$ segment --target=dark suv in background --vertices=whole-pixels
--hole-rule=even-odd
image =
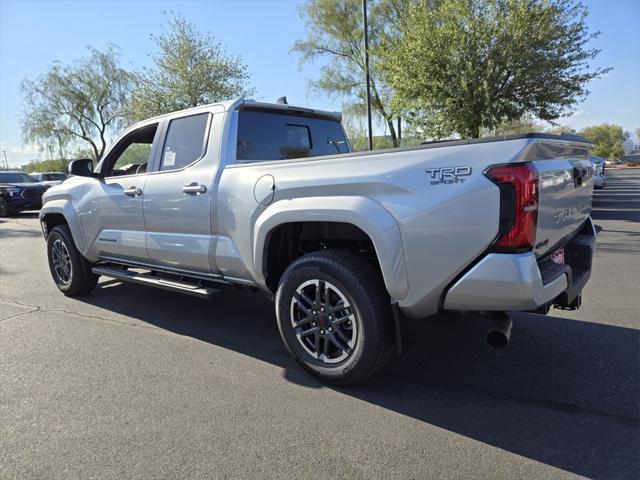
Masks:
[[[29,175],[37,181],[47,184],[51,186],[57,185],[61,183],[68,178],[68,174],[61,172],[34,172]]]
[[[27,174],[22,172],[6,171],[0,171],[0,218],[19,211],[40,209],[42,205],[42,195],[50,186],[36,180]]]

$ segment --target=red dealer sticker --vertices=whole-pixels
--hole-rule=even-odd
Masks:
[[[560,248],[551,254],[551,260],[553,263],[560,264],[564,264],[565,262],[565,253],[564,248]]]

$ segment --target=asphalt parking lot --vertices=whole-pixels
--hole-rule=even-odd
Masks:
[[[422,321],[413,348],[364,385],[349,389],[327,388],[300,371],[285,351],[277,331],[272,304],[259,294],[229,288],[216,300],[206,301],[104,279],[92,295],[77,299],[66,298],[56,290],[47,268],[45,248],[35,212],[0,220],[0,478],[471,478],[559,478],[580,476],[600,478],[631,479],[640,477],[640,312],[640,169],[610,171],[608,188],[595,193],[593,216],[599,231],[593,276],[584,293],[583,308],[572,312],[552,310],[549,315],[515,314],[512,344],[499,354],[489,349],[483,340],[487,325],[477,318],[442,315]]]

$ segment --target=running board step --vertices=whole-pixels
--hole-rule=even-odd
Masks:
[[[190,295],[205,299],[209,299],[222,292],[220,290],[212,287],[197,285],[187,282],[163,278],[160,278],[150,273],[142,273],[104,266],[97,266],[92,268],[92,272],[97,275],[107,276],[121,281],[150,286],[166,290]]]

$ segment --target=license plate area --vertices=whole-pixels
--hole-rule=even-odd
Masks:
[[[550,261],[553,263],[562,265],[565,264],[565,248],[563,247],[551,253],[550,257]]]

